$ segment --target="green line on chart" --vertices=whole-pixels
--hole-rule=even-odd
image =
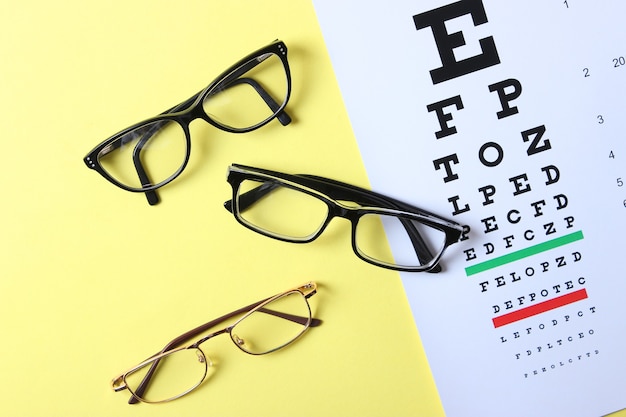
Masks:
[[[566,235],[520,250],[480,263],[465,268],[466,275],[470,276],[509,263],[553,249],[583,239],[583,234],[581,230],[573,233]]]

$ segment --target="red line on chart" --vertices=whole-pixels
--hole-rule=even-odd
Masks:
[[[571,293],[560,296],[550,300],[544,301],[535,305],[523,308],[519,310],[496,317],[492,319],[495,328],[496,328],[540,314],[587,298],[588,296],[585,288]]]

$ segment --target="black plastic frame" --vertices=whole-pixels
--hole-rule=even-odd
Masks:
[[[287,47],[282,41],[278,40],[247,55],[218,76],[207,87],[183,102],[156,116],[135,124],[113,135],[93,148],[83,159],[88,168],[95,170],[107,180],[118,187],[131,192],[144,192],[150,205],[154,205],[160,202],[155,190],[169,183],[179,176],[188,164],[191,150],[191,143],[189,125],[194,119],[201,119],[221,130],[233,133],[245,133],[259,128],[265,125],[275,118],[284,126],[291,122],[291,118],[284,110],[289,100],[291,92],[291,76],[287,56]],[[202,104],[205,98],[214,93],[216,89],[227,88],[241,83],[246,83],[253,87],[263,99],[273,112],[272,116],[253,126],[238,129],[223,125],[212,118],[204,111]],[[157,184],[151,184],[148,176],[140,161],[139,155],[147,140],[151,137],[149,125],[161,122],[177,122],[184,131],[186,139],[186,153],[185,158],[178,170],[165,180]],[[137,173],[142,183],[142,188],[129,187],[113,178],[103,169],[98,160],[98,155],[108,147],[115,149],[122,145],[121,138],[129,132],[140,128],[144,125],[149,129],[136,146],[133,155],[133,159]],[[237,78],[242,74],[246,72],[263,60],[254,60],[270,53],[274,54],[280,58],[285,70],[287,82],[287,93],[283,103],[278,103],[254,80],[250,78]]]
[[[275,239],[293,243],[308,243],[320,236],[334,217],[344,217],[352,223],[352,235],[351,242],[354,253],[361,259],[374,265],[393,270],[416,272],[424,271],[436,273],[443,271],[439,261],[446,248],[459,240],[465,227],[458,223],[396,199],[359,187],[335,180],[313,175],[303,174],[294,175],[237,164],[233,164],[229,167],[227,179],[232,188],[232,199],[224,203],[225,208],[232,213],[238,222],[244,226],[261,234]],[[439,254],[433,257],[416,228],[408,221],[402,222],[408,233],[419,259],[433,259],[418,267],[408,267],[386,264],[363,255],[359,250],[356,243],[356,229],[359,218],[368,213],[400,214],[433,227],[445,233],[445,243]],[[328,208],[328,216],[317,232],[306,239],[293,239],[275,235],[254,227],[239,217],[239,212],[275,188],[278,184],[306,193],[324,202]],[[244,179],[254,179],[265,183],[264,184],[237,197],[239,186]],[[354,208],[340,204],[338,200],[355,202],[361,206]]]

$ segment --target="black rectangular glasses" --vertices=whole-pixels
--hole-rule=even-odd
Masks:
[[[110,137],[91,150],[84,159],[87,167],[95,170],[113,184],[127,191],[145,193],[150,205],[157,204],[159,200],[155,190],[167,184],[179,176],[188,163],[191,147],[189,125],[194,119],[201,119],[222,130],[234,133],[248,132],[263,126],[275,118],[284,126],[292,121],[284,109],[289,99],[291,88],[291,78],[287,58],[287,46],[278,40],[244,57],[223,73],[201,91],[183,102],[159,115],[133,125]]]
[[[226,209],[233,213],[240,224],[263,235],[288,242],[299,243],[311,242],[321,234],[333,217],[344,217],[352,223],[352,248],[357,256],[367,262],[385,268],[403,271],[419,271],[438,272],[442,270],[439,261],[446,248],[459,240],[464,229],[462,225],[395,199],[358,187],[330,179],[312,175],[293,175],[241,165],[234,164],[229,167],[227,181],[232,185],[232,199],[224,203]],[[389,242],[393,244],[392,252]]]

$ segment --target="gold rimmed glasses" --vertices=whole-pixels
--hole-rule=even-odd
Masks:
[[[299,338],[308,328],[320,325],[322,320],[312,318],[308,299],[316,293],[317,287],[313,281],[244,307],[198,327],[176,338],[166,345],[162,351],[152,356],[113,379],[111,385],[114,391],[129,390],[132,396],[128,403],[144,402],[149,403],[167,402],[179,398],[200,386],[214,371],[213,362],[201,347],[203,343],[220,334],[228,334],[237,348],[246,353],[253,355],[261,355],[276,351],[290,344]],[[190,344],[182,344],[219,324],[242,314],[243,316],[227,327],[209,334]]]

